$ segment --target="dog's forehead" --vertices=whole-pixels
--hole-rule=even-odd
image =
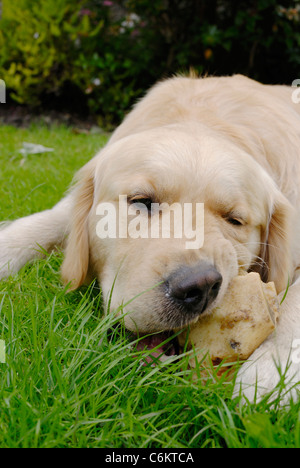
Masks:
[[[220,198],[226,195],[232,198],[238,197],[242,193],[249,193],[249,188],[258,182],[261,177],[261,170],[256,162],[248,155],[232,144],[225,143],[210,133],[197,135],[188,134],[174,128],[169,128],[149,131],[127,137],[108,145],[99,161],[96,171],[96,191],[100,198],[107,198],[132,191],[141,192],[159,191],[165,195],[171,194],[175,198],[183,197],[200,198]],[[262,191],[264,187],[260,184]]]

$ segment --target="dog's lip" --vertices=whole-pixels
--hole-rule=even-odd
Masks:
[[[176,338],[172,338],[173,334],[172,332],[159,332],[161,333],[149,334],[138,338],[135,349],[138,351],[151,351],[143,356],[143,360],[145,361],[145,365],[150,364],[155,365],[155,361],[159,360],[163,362],[172,356],[176,356],[178,353],[178,343]]]

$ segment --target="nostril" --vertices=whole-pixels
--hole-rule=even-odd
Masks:
[[[211,290],[212,293],[218,294],[219,291],[222,283],[222,279],[221,279],[217,281],[212,285]]]
[[[194,285],[180,284],[169,283],[168,281],[165,282],[166,290],[166,295],[171,298],[177,301],[188,304],[193,302],[200,299],[198,298],[203,296],[203,291],[199,287]]]
[[[202,296],[202,293],[200,289],[195,287],[191,289],[183,294],[182,300],[183,300],[187,303],[194,302],[194,301],[199,299],[200,296]]]
[[[221,282],[220,281],[216,282],[212,287],[212,290],[218,290],[220,288]]]

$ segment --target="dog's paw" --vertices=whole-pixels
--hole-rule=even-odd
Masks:
[[[15,240],[16,237],[12,231],[11,233],[10,224],[3,227],[0,223],[0,280],[4,279],[18,272],[25,263],[28,257],[28,254],[26,248],[20,248]]]
[[[2,227],[0,223],[0,280],[6,278],[10,273],[10,263],[11,259],[8,253],[7,242],[7,240],[2,229],[3,229],[3,225]]]
[[[242,395],[242,403],[251,402],[260,402],[264,398],[268,398],[270,402],[278,401],[280,405],[286,405],[290,403],[291,399],[295,401],[299,400],[300,394],[300,342],[298,348],[294,345],[299,343],[295,340],[284,345],[277,342],[276,337],[272,336],[257,349],[239,371],[235,383],[234,396]]]

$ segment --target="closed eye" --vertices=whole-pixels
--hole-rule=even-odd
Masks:
[[[235,226],[242,226],[246,223],[243,220],[235,217],[229,216],[228,215],[225,219],[227,220],[227,222]]]
[[[152,198],[149,197],[135,196],[128,200],[130,205],[135,204],[142,204],[146,207],[149,212],[151,212],[151,208],[152,202],[153,204]]]
[[[245,217],[243,216],[238,212],[234,210],[231,211],[226,213],[221,214],[223,215],[222,216],[226,222],[232,225],[237,227],[241,227],[247,224]]]

